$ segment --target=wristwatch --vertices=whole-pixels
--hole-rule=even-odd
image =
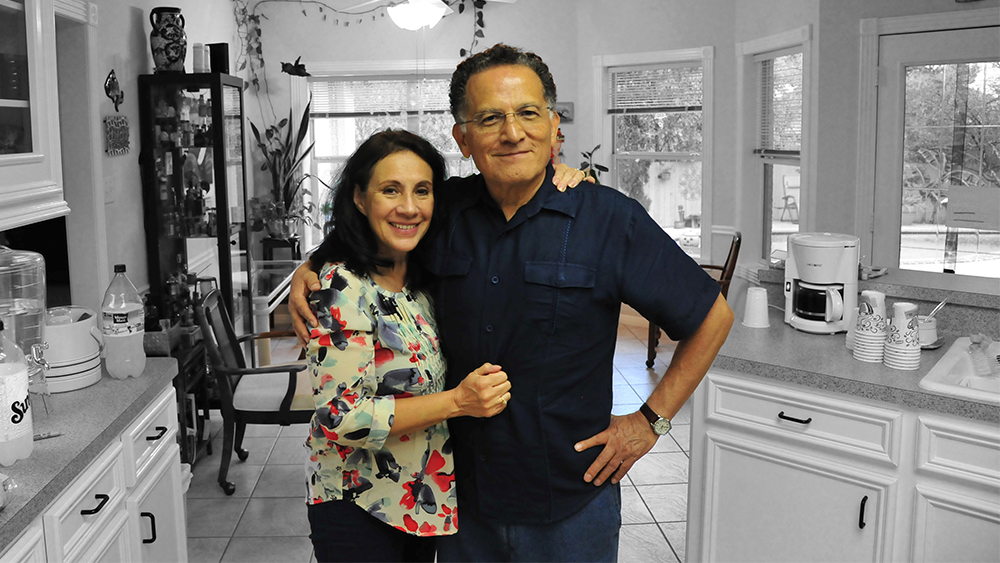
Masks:
[[[666,434],[671,430],[671,424],[670,420],[659,416],[645,403],[643,403],[639,410],[649,422],[653,432],[659,436]]]

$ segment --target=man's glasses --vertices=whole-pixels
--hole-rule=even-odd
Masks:
[[[476,113],[469,121],[458,122],[459,126],[472,123],[477,130],[486,133],[494,133],[499,131],[505,124],[508,116],[512,115],[520,126],[525,129],[536,127],[544,122],[543,110],[535,106],[525,106],[513,112],[503,112],[491,111]],[[546,106],[545,110],[550,111],[552,108]]]

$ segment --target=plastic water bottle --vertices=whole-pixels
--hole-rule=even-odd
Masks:
[[[31,454],[33,447],[33,427],[28,394],[28,366],[24,355],[16,343],[5,334],[3,321],[0,319],[0,465],[11,466],[18,460],[27,458]]]
[[[124,379],[141,375],[145,369],[146,358],[143,346],[144,328],[144,309],[143,304],[135,287],[126,275],[126,268],[124,264],[118,264],[114,266],[115,274],[105,294],[102,309],[102,328],[105,345],[105,365],[108,372],[113,378]]]

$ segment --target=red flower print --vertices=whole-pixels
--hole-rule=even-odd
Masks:
[[[415,500],[412,489],[413,481],[410,481],[403,484],[403,487],[406,492],[400,501],[400,505],[404,507],[408,510],[412,510],[415,505]],[[405,518],[409,518],[408,514]]]
[[[376,368],[380,367],[394,358],[393,352],[391,349],[383,348],[377,340],[374,346],[374,360]]]
[[[330,334],[327,333],[320,336],[318,340],[319,346],[324,347],[328,347],[332,346]]]
[[[328,440],[337,441],[339,438],[338,434],[332,430],[329,429],[324,426],[319,426]],[[333,409],[334,407],[330,407]]]
[[[404,517],[404,523],[406,527],[410,532],[414,532],[418,530],[419,526],[417,523],[410,515],[406,514]]]
[[[415,352],[419,352],[421,347],[419,343],[411,343],[407,346],[409,350]]]
[[[354,405],[359,396],[357,392],[352,392],[348,393],[343,393],[342,398],[352,405]]]
[[[364,346],[366,343],[365,337],[363,333],[360,333],[344,330],[345,336],[347,336],[347,333],[353,333],[353,336],[350,336],[349,339],[352,342],[358,345]]]
[[[323,374],[325,375],[321,376],[320,381],[321,386],[324,386],[332,381],[333,381],[333,379],[332,375],[328,374]]]
[[[408,435],[401,435],[399,439],[400,442],[406,442],[410,441],[410,436]]]
[[[341,311],[339,307],[331,307],[330,311],[331,315],[338,323],[340,329],[344,329],[346,326],[346,322],[342,321],[341,316]],[[349,337],[349,335],[345,333],[345,336]]]
[[[436,526],[431,525],[427,522],[420,525],[419,530],[422,535],[432,535],[436,530]]]
[[[416,354],[412,354],[409,360],[412,363],[417,363],[418,361],[417,355]]]
[[[442,468],[445,464],[445,460],[441,454],[437,450],[433,450],[427,464],[426,473],[432,473],[436,472]]]

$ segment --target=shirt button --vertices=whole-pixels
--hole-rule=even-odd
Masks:
[[[491,281],[493,284],[497,284],[499,282],[499,278],[497,276],[493,276],[491,279]]]
[[[485,331],[489,333],[493,332],[493,328],[492,325],[488,325],[484,328],[487,330]]]
[[[485,462],[486,460],[486,456],[484,455],[479,455],[479,460]]]

